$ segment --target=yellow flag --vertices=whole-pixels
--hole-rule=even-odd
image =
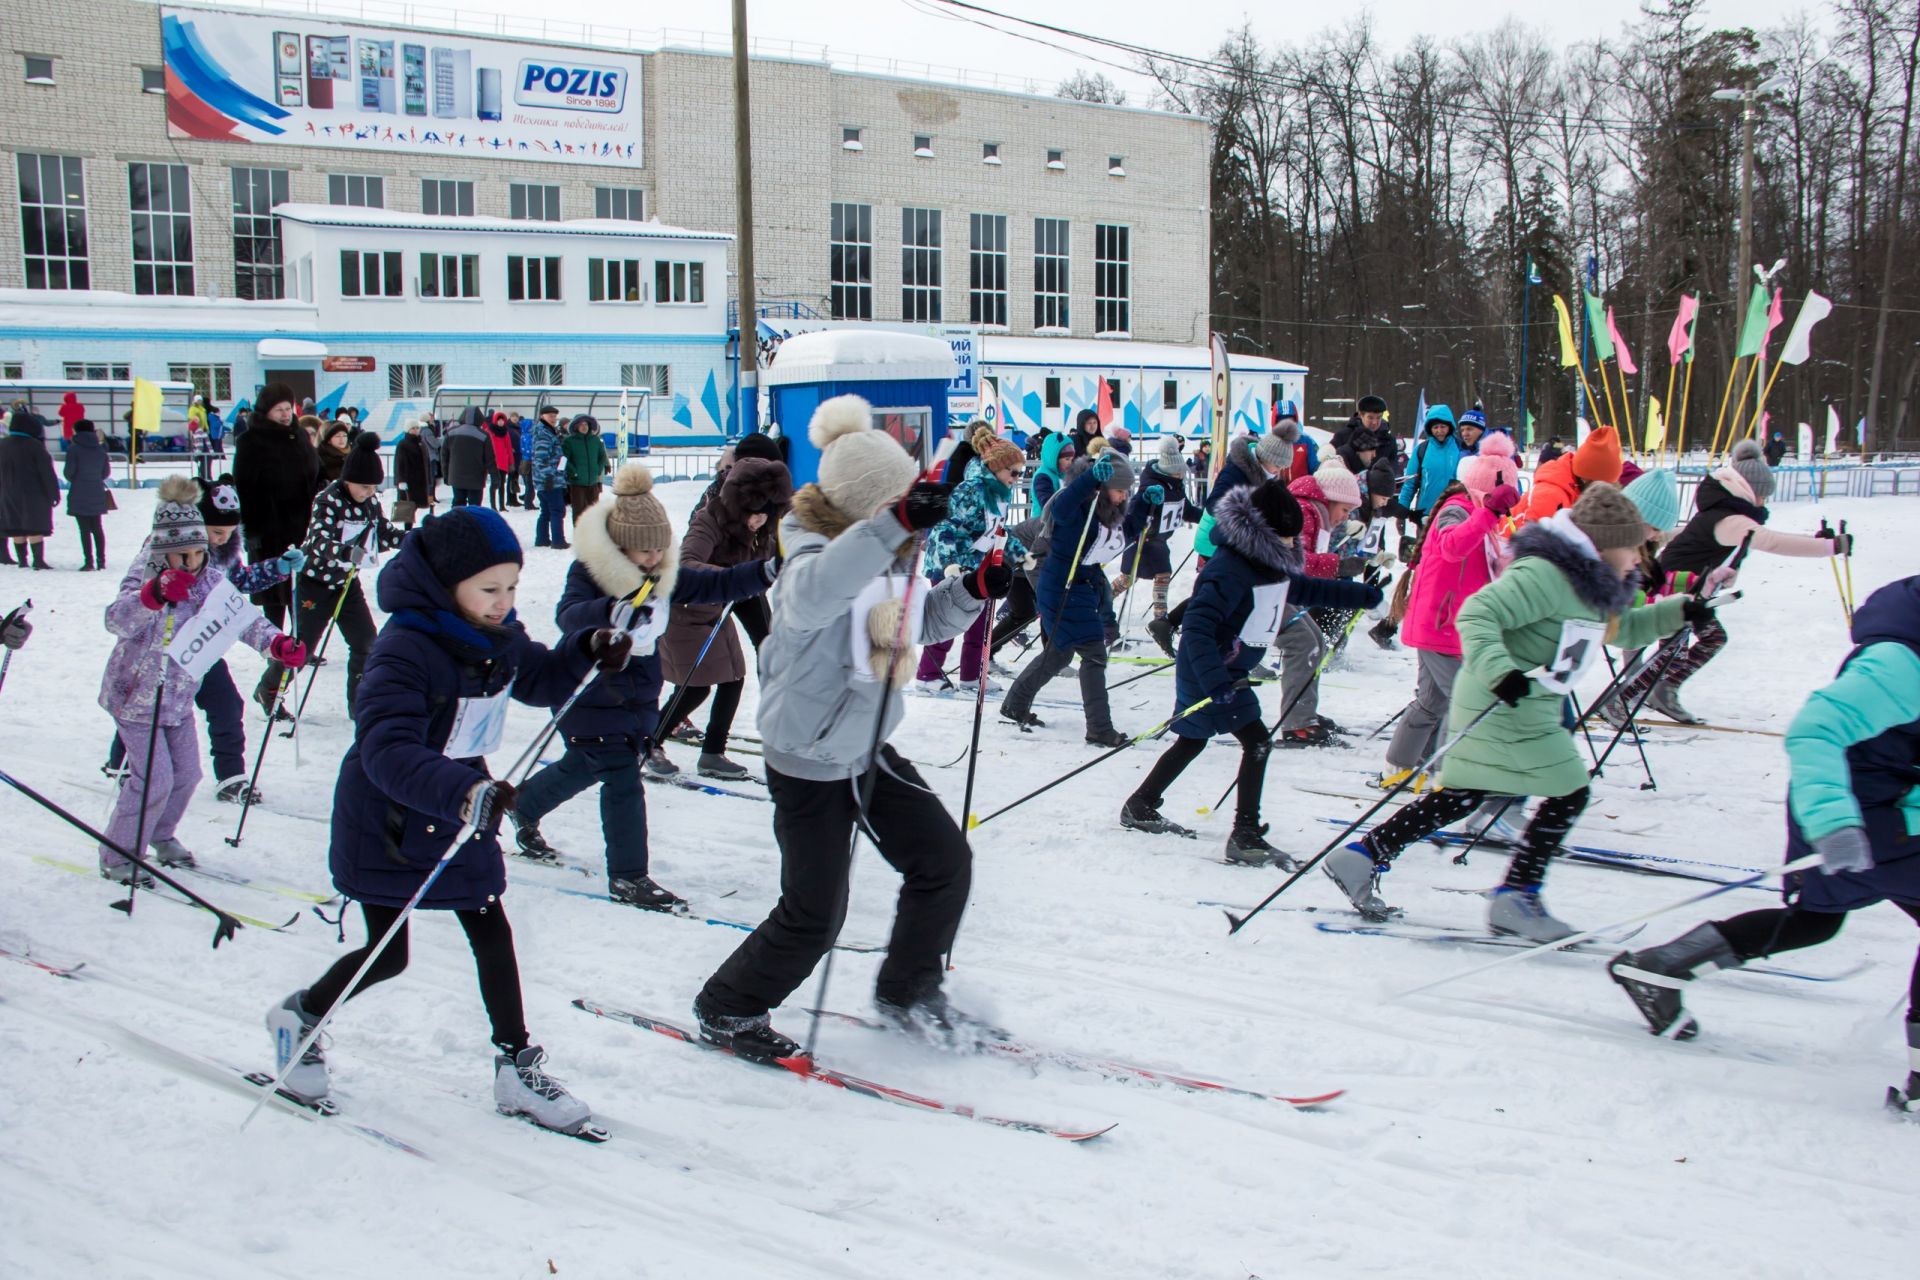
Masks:
[[[162,389],[155,383],[135,377],[132,404],[132,426],[135,431],[151,433],[159,430],[162,399]]]
[[[1649,452],[1658,451],[1663,446],[1666,427],[1662,414],[1662,407],[1657,397],[1649,396],[1646,429],[1643,448]]]
[[[1553,300],[1556,312],[1561,351],[1560,360],[1562,367],[1572,367],[1579,363],[1573,339],[1570,315],[1566,303],[1559,295],[1555,293]]]

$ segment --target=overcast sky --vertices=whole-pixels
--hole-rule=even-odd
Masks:
[[[750,27],[755,37],[827,45],[836,53],[870,55],[997,72],[1054,83],[1076,68],[1104,69],[1059,50],[933,15],[944,6],[920,0],[749,0]],[[987,7],[1186,54],[1209,54],[1221,36],[1251,15],[1255,31],[1267,40],[1304,37],[1361,9],[1360,5],[1249,4],[1241,0],[977,0]],[[1479,0],[1373,0],[1368,6],[1388,47],[1397,48],[1421,32],[1443,40],[1492,26],[1509,13],[1544,29],[1555,44],[1613,34],[1639,14],[1638,0],[1584,0],[1580,3],[1543,5]],[[635,6],[631,0],[543,0],[536,9],[526,0],[483,0],[482,8],[651,29],[659,26],[724,34],[730,30],[730,0],[675,0],[674,4]],[[1803,0],[1709,0],[1709,21],[1766,26],[1795,11],[1822,9]]]

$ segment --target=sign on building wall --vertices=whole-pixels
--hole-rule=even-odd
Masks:
[[[637,56],[343,24],[291,14],[246,14],[197,9],[161,10],[168,130],[173,137],[328,147],[379,153],[407,152],[639,167],[642,163],[642,60]]]
[[[377,368],[377,359],[370,356],[329,356],[322,357],[321,366],[324,372],[357,373],[374,372]]]

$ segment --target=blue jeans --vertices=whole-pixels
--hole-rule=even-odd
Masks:
[[[633,741],[624,737],[581,740],[569,739],[567,750],[559,761],[536,772],[518,792],[514,810],[524,822],[534,822],[599,781],[601,785],[600,805],[608,880],[648,875],[647,821],[639,758]]]
[[[564,520],[567,508],[567,488],[563,485],[540,490],[538,494],[539,510],[536,522],[535,546],[567,546]]]
[[[246,774],[244,719],[244,701],[238,692],[223,658],[208,669],[196,693],[195,704],[205,715],[215,778],[222,782]],[[125,747],[117,732],[109,751],[108,766],[117,769],[125,760]]]

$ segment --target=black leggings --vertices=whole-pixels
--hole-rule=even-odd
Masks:
[[[712,690],[714,699],[702,745],[704,754],[724,754],[732,725],[740,703],[744,680],[735,680],[716,686],[684,687],[680,692],[681,699],[676,714],[688,720]]]
[[[1235,826],[1258,825],[1266,765],[1271,749],[1271,738],[1265,726],[1256,719],[1234,730],[1233,735],[1241,742],[1242,752],[1238,774]],[[1166,790],[1207,746],[1209,738],[1176,736],[1174,742],[1162,755],[1136,789],[1132,798],[1151,808],[1158,809]]]
[[[503,511],[508,504],[508,473],[496,470],[488,475],[489,505],[496,511]]]
[[[1448,787],[1425,795],[1370,831],[1365,841],[1379,862],[1389,863],[1407,846],[1468,816],[1494,793],[1477,789]],[[1578,791],[1544,800],[1524,832],[1521,845],[1511,862],[1504,883],[1511,888],[1531,888],[1540,885],[1549,863],[1589,801],[1590,789],[1582,786]]]
[[[1011,639],[1037,619],[1037,605],[1032,582],[1023,574],[1016,574],[1005,603],[1005,612],[1001,620],[994,626],[989,638],[989,659]]]
[[[456,916],[465,931],[475,959],[480,992],[491,1021],[493,1043],[503,1052],[514,1056],[529,1045],[511,927],[501,902],[486,908],[455,911]],[[304,1002],[307,1011],[322,1015],[337,1002],[370,949],[399,916],[400,908],[364,903],[361,907],[368,934],[368,944],[343,956],[307,992]],[[399,975],[407,967],[410,921],[395,936],[348,999],[375,984]]]
[[[1742,962],[1826,943],[1837,936],[1847,918],[1846,912],[1816,912],[1797,907],[1758,909],[1714,924]],[[1910,979],[1908,1020],[1920,1022],[1920,954],[1916,954],[1915,964]],[[1920,924],[1920,907],[1896,902],[1896,906]]]
[[[83,561],[101,568],[105,567],[106,550],[101,516],[74,516],[83,546]]]

